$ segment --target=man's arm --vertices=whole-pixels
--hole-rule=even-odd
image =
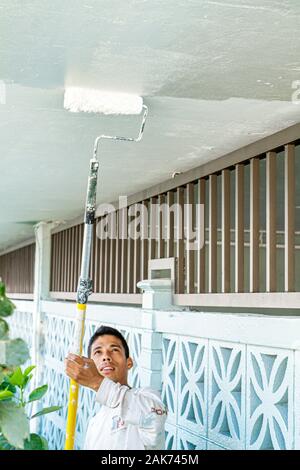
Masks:
[[[79,384],[87,387],[97,392],[104,378],[99,373],[93,360],[88,358],[69,353],[65,361],[65,369],[66,373],[71,379],[75,380]]]

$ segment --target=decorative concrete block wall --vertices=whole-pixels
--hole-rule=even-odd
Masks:
[[[225,314],[190,312],[144,311],[138,308],[88,304],[85,338],[85,352],[90,337],[100,324],[106,324],[120,329],[127,339],[135,364],[130,376],[130,383],[134,386],[152,386],[160,389],[169,411],[166,429],[166,448],[174,449],[299,449],[300,397],[300,317],[284,317],[248,314]],[[63,360],[69,349],[74,332],[75,307],[73,303],[43,301],[42,305],[43,315],[43,374],[39,381],[50,384],[44,405],[62,404],[64,408],[60,412],[46,416],[40,420],[40,428],[49,442],[51,448],[63,449],[69,384],[64,372]],[[81,449],[88,420],[96,411],[93,392],[82,388],[80,392],[76,446]],[[32,313],[32,302],[16,302],[18,309],[16,316],[11,318],[12,332],[30,341],[29,327]]]

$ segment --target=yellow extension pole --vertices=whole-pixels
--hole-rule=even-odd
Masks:
[[[78,383],[71,379],[70,384],[68,410],[66,429],[66,433],[65,450],[71,450],[74,448],[75,440],[76,420],[78,401],[79,387]],[[84,331],[85,314],[86,310],[86,304],[77,304],[78,314],[78,322],[80,321],[82,324],[80,329],[81,333],[80,338],[80,347],[79,354],[82,355],[82,350]]]

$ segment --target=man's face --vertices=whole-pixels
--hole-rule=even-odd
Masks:
[[[103,377],[107,377],[116,382],[118,382],[122,385],[127,385],[127,378],[128,370],[132,367],[133,363],[131,358],[126,359],[125,351],[120,339],[112,335],[104,335],[98,337],[93,343],[91,349],[91,359],[93,359],[99,372]]]

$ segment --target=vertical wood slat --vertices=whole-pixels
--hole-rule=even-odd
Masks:
[[[57,245],[56,241],[57,239],[56,235],[52,235],[51,238],[51,250],[50,277],[50,291],[55,291],[56,285],[56,279],[57,261],[57,257],[56,253]],[[28,266],[29,270],[29,276],[30,274],[30,266]]]
[[[25,293],[28,293],[29,291],[29,266],[30,262],[29,257],[29,246],[27,246],[26,249],[26,258],[25,263],[26,269],[24,275],[25,273]]]
[[[274,152],[267,152],[266,159],[266,292],[276,292],[276,287],[277,274],[276,267],[276,162],[277,154]]]
[[[166,251],[166,255],[168,258],[174,256],[174,209],[173,211],[172,207],[174,204],[174,192],[172,191],[168,191],[167,194],[167,205],[168,209],[167,220],[167,236]]]
[[[161,194],[158,197],[157,214],[158,236],[158,249],[157,258],[164,258],[165,255],[164,250],[165,245],[164,238],[165,229],[164,225],[165,221],[165,214],[163,213],[164,209],[164,196],[165,195]]]
[[[76,243],[76,238],[77,226],[75,226],[73,227],[72,246],[72,264],[71,268],[72,270],[71,289],[72,292],[75,292],[75,284],[76,274],[75,265],[77,248]]]
[[[98,292],[99,272],[99,242],[98,233],[99,235],[98,229],[98,225],[99,219],[95,219],[95,228],[94,247],[95,247],[94,252],[94,270],[93,274],[94,274],[93,290],[96,294]]]
[[[23,291],[23,280],[24,262],[23,253],[21,252],[18,257],[18,253],[16,253],[16,266],[18,262],[19,270],[18,268],[19,274],[19,284],[20,288],[19,289],[22,293]]]
[[[104,288],[103,292],[105,293],[109,293],[109,270],[110,250],[110,240],[108,237],[109,235],[110,234],[106,233],[104,241],[104,272],[103,270],[104,276]],[[106,231],[107,232],[108,220],[108,215],[104,215],[105,219]]]
[[[32,246],[29,246],[29,280],[28,293],[31,293],[31,278],[32,274],[31,272],[32,256]]]
[[[26,283],[26,293],[29,293],[29,287],[30,281],[29,277],[30,261],[30,248],[28,245],[26,252],[27,257],[26,264],[26,271],[25,275]]]
[[[149,253],[148,255],[149,241],[149,201],[145,201],[141,203],[142,211],[143,211],[142,222],[143,224],[141,232],[142,233],[141,244],[141,280],[148,279],[148,259]]]
[[[142,214],[139,214],[140,220],[140,228],[139,233],[135,233],[135,238],[133,242],[134,259],[133,268],[133,293],[137,293],[138,291],[137,284],[141,279],[141,243],[142,223],[143,225],[142,218]],[[135,204],[135,217],[138,217],[138,206],[139,205]]]
[[[54,268],[53,266],[54,272],[54,282],[51,287],[51,290],[56,291],[58,291],[59,281],[58,283],[59,277],[59,249],[58,238],[58,234],[56,234],[53,236],[53,240],[54,246],[53,255],[55,259]]]
[[[194,199],[194,183],[188,183],[186,187],[186,191],[187,195],[186,200],[187,204],[186,217],[187,229],[186,252],[186,294],[194,293],[194,288],[195,278],[194,274],[195,266],[195,253],[193,248],[189,245],[194,243],[193,237],[194,227],[194,206],[195,208]]]
[[[33,293],[34,289],[34,271],[35,253],[35,244],[31,245],[31,270],[30,277],[31,281],[30,288],[30,293]]]
[[[134,264],[134,241],[132,237],[134,233],[131,233],[128,229],[127,253],[127,293],[133,293],[134,285],[133,287],[134,274],[133,276]],[[129,218],[128,219],[128,223],[130,223]]]
[[[149,254],[149,259],[155,259],[156,253],[156,241],[157,237],[156,222],[157,202],[156,198],[151,196],[150,201],[150,206],[149,210],[150,218],[150,227]]]
[[[26,247],[25,254],[25,264],[24,281],[25,285],[24,286],[25,290],[24,291],[25,293],[28,292],[28,272],[29,262],[28,251],[28,247]]]
[[[225,168],[222,172],[222,293],[226,293],[230,292],[230,170]]]
[[[77,283],[78,281],[81,273],[81,269],[82,253],[83,247],[84,229],[84,224],[83,222],[80,226],[79,235],[78,253],[79,259],[78,258],[79,269],[78,274],[78,278]]]
[[[116,212],[113,212],[109,214],[110,229],[109,235],[110,233],[110,251],[109,272],[109,293],[114,293],[115,291],[115,278],[116,256]]]
[[[15,261],[14,262],[14,266],[19,265],[18,274],[18,281],[17,286],[15,282],[14,285],[14,292],[18,291],[17,290],[16,288],[18,285],[20,292],[22,289],[22,284],[21,286],[22,278],[22,258],[18,257],[18,253],[16,252],[14,257]],[[13,269],[12,270],[13,272]]]
[[[67,261],[66,265],[67,283],[67,292],[71,291],[70,290],[69,286],[70,284],[70,269],[71,251],[70,247],[71,245],[71,229],[69,229],[65,232],[67,232]]]
[[[65,292],[68,292],[69,276],[69,248],[70,242],[69,244],[70,233],[70,229],[66,229],[65,232],[65,268],[64,266],[65,274]]]
[[[23,270],[22,274],[23,286],[23,292],[27,291],[26,290],[26,273],[25,275],[26,271],[26,250],[23,250]]]
[[[25,267],[23,275],[24,277],[24,291],[26,294],[27,290],[27,286],[28,278],[27,274],[28,264],[28,259],[27,255],[28,249],[26,246],[26,249],[24,251],[24,267]]]
[[[206,266],[205,265],[205,249],[206,251],[205,242],[205,219],[204,215],[205,205],[205,195],[206,183],[204,177],[198,181],[197,211],[197,245],[198,243],[197,250],[197,293],[205,293]],[[203,237],[203,247],[202,244],[202,235]]]
[[[285,269],[285,292],[291,292],[295,290],[295,146],[291,144],[285,146],[284,182],[285,216],[285,261],[284,265]]]
[[[127,227],[127,207],[125,207],[121,209],[121,241],[121,293],[126,293],[127,291],[127,242],[128,242],[127,238],[128,234]]]
[[[67,248],[67,232],[65,229],[63,232],[63,247],[62,266],[63,285],[63,291],[66,292],[67,290],[67,279],[66,266],[67,254],[66,256]]]
[[[67,290],[67,274],[66,270],[67,262],[67,230],[64,230],[63,233],[64,246],[63,251],[63,283],[64,281],[63,287],[63,291],[66,292]]]
[[[30,263],[29,254],[29,246],[27,246],[26,249],[26,264],[25,281],[25,293],[28,293],[29,291],[29,267]]]
[[[121,217],[122,211],[118,210],[117,212],[116,219],[117,220],[116,233],[117,238],[116,241],[116,246],[115,267],[115,292],[120,294],[121,290],[121,236],[120,232],[121,222]]]
[[[67,230],[64,230],[64,246],[63,263],[63,272],[64,284],[63,291],[66,292],[67,290],[67,274],[66,270],[67,262]]]
[[[237,164],[235,167],[235,292],[244,292],[244,164]]]
[[[68,274],[68,285],[67,289],[69,293],[71,290],[70,286],[71,284],[72,270],[71,272],[72,254],[72,250],[71,252],[72,244],[72,229],[71,227],[68,231],[68,268],[67,266]]]
[[[26,274],[25,276],[26,270],[26,250],[23,250],[23,269],[22,276],[23,286],[23,290],[21,291],[25,292],[26,290]]]
[[[57,283],[56,290],[59,291],[61,290],[61,253],[62,249],[61,236],[62,232],[58,232],[56,235],[57,239],[57,244],[58,248],[57,253],[58,258],[57,265]]]
[[[22,256],[18,256],[18,252],[16,252],[15,255],[15,267],[18,263],[18,283],[19,289],[22,293],[22,278],[23,264],[23,260]],[[16,289],[14,291],[15,293],[17,289],[16,288],[17,287],[15,284],[14,288]]]
[[[102,228],[100,231],[99,255],[99,284],[98,289],[99,293],[103,293],[105,289],[105,278],[104,274],[105,264],[105,242],[103,230],[103,225],[105,222],[104,216],[103,215],[100,219],[100,223]]]
[[[7,288],[9,291],[9,286],[11,286],[10,290],[13,292],[14,292],[13,288],[13,284],[12,273],[13,273],[12,268],[14,261],[15,253],[13,253],[10,258],[8,254],[8,258],[7,281]],[[19,273],[17,273],[16,279],[16,283],[20,282],[19,281]]]
[[[73,292],[76,292],[77,285],[78,279],[79,264],[78,255],[79,235],[79,231],[80,227],[78,224],[75,228],[74,239],[74,268],[73,287]]]
[[[24,249],[24,270],[23,274],[24,282],[24,292],[26,292],[27,286],[27,271],[28,267],[27,252],[27,246],[25,251]]]
[[[179,294],[184,293],[184,231],[184,187],[177,187],[177,199],[176,222],[176,293]]]
[[[250,292],[259,292],[259,165],[260,163],[259,158],[252,158],[250,161]]]
[[[217,175],[213,174],[209,176],[209,272],[208,287],[209,293],[213,293],[217,291]]]
[[[81,224],[79,228],[78,236],[79,238],[78,247],[78,272],[76,289],[77,291],[78,286],[78,282],[80,277],[81,271],[81,264],[83,245],[84,226],[84,224]]]
[[[14,292],[16,292],[18,290],[22,290],[21,283],[22,275],[21,277],[22,270],[22,266],[20,266],[18,270],[18,281],[17,285],[14,283]],[[17,252],[15,252],[14,257],[14,263],[15,267],[17,265],[19,260],[18,261],[18,256]],[[13,272],[13,265],[12,267],[12,274]],[[17,286],[20,287],[17,290]],[[13,277],[12,280],[13,282]]]
[[[29,263],[29,251],[28,247],[26,247],[25,256],[26,273],[24,273],[25,275],[25,293],[28,293],[29,275],[28,277]]]

